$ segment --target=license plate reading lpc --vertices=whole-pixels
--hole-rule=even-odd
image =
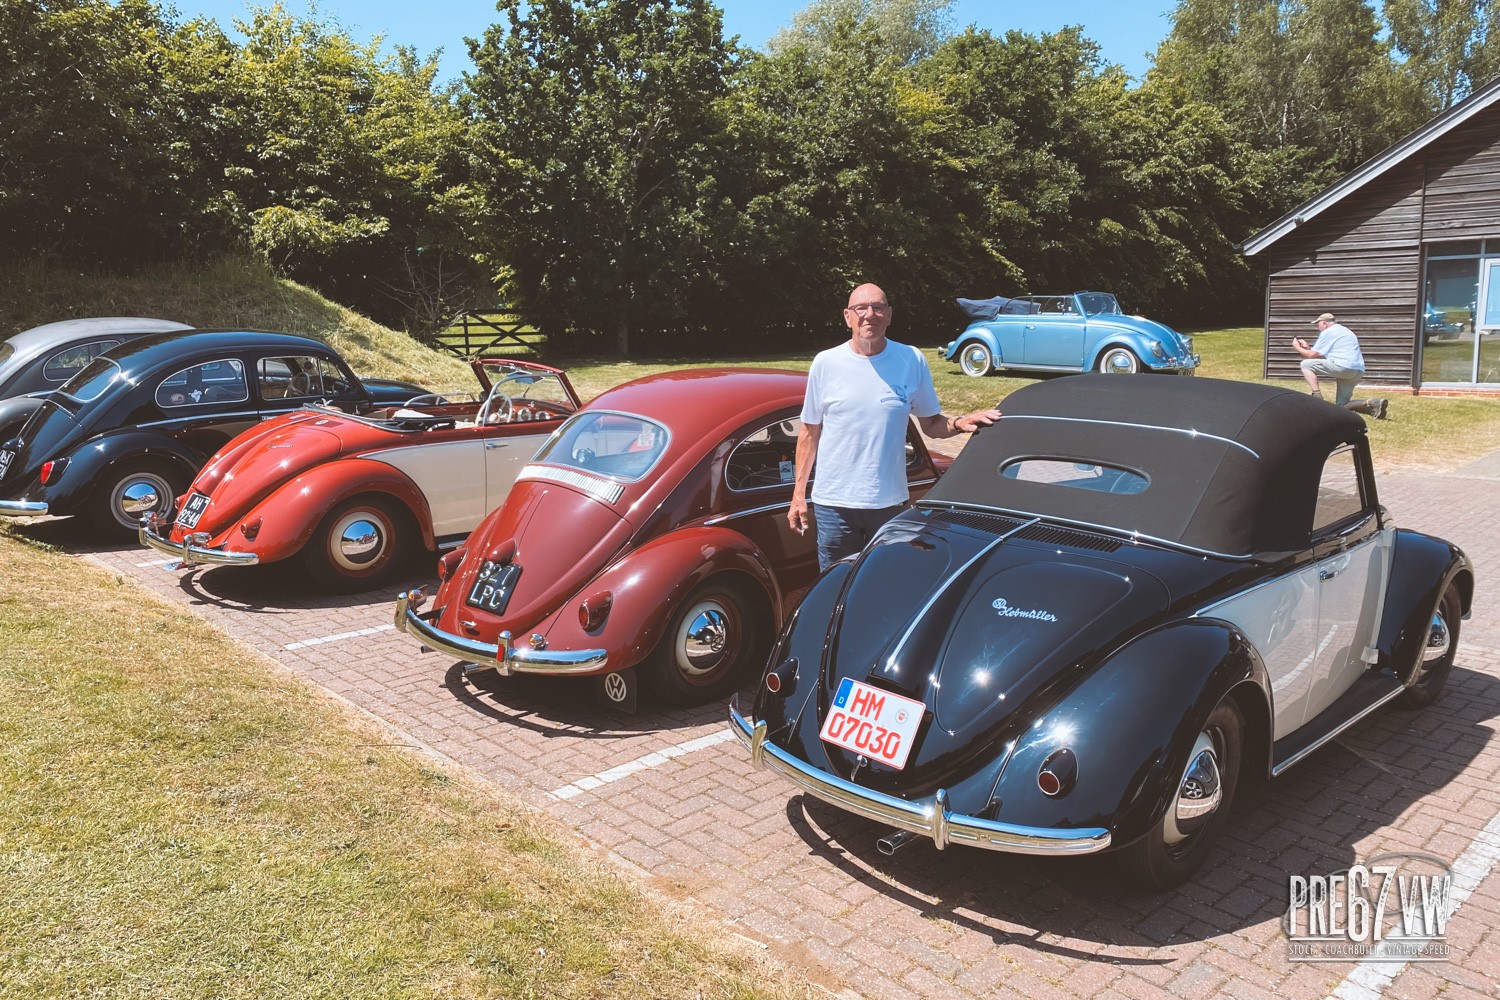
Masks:
[[[176,523],[184,528],[189,529],[196,527],[199,520],[209,504],[210,497],[201,493],[194,492],[185,503],[182,510],[177,518]]]
[[[864,755],[898,770],[904,767],[925,710],[921,702],[888,692],[845,677],[836,692],[819,736],[826,742]]]

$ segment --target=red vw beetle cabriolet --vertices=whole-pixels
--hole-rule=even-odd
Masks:
[[[792,533],[786,518],[793,485],[793,462],[807,375],[781,370],[707,369],[677,371],[642,378],[602,393],[565,423],[520,473],[506,501],[477,528],[463,548],[442,556],[433,610],[420,612],[428,597],[421,589],[400,596],[395,623],[431,648],[471,664],[467,670],[599,676],[604,695],[627,706],[635,699],[634,667],[659,698],[677,704],[697,704],[727,695],[750,665],[760,666],[785,613],[817,575],[814,536]],[[910,425],[908,475],[914,498],[925,494],[949,459],[934,460]]]
[[[231,440],[204,466],[181,501],[174,521],[153,517],[138,532],[143,544],[180,558],[168,568],[269,563],[299,555],[314,581],[337,592],[369,589],[384,583],[398,566],[401,553],[420,544],[430,550],[459,543],[502,498],[539,445],[580,405],[563,371],[520,361],[484,359],[473,362],[483,401],[457,402],[441,394],[419,395],[403,405],[357,415],[315,405],[260,423]]]

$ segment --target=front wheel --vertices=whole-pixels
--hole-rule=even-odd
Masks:
[[[743,582],[722,576],[709,579],[694,589],[672,615],[666,630],[652,653],[641,664],[642,680],[664,701],[681,706],[693,706],[724,697],[736,687],[745,671],[763,654],[767,628],[764,602]]]
[[[389,581],[399,566],[399,556],[411,530],[410,519],[396,502],[379,497],[365,496],[345,501],[325,516],[302,551],[301,559],[309,575],[323,588],[336,593],[350,593],[377,588]]]
[[[171,511],[175,498],[186,485],[181,472],[159,461],[135,460],[126,462],[108,471],[90,495],[87,510],[89,517],[101,533],[122,541],[136,538],[142,517],[149,514],[166,514]]]
[[[975,377],[984,377],[994,370],[993,356],[988,348],[983,343],[972,341],[961,346],[958,352],[958,358],[961,370],[967,375]]]
[[[1233,697],[1227,697],[1218,704],[1200,729],[1184,769],[1176,778],[1166,809],[1144,837],[1120,852],[1118,859],[1127,875],[1151,889],[1162,892],[1186,882],[1201,867],[1224,825],[1237,787],[1243,747],[1243,717]]]
[[[1099,358],[1097,369],[1100,373],[1109,374],[1135,374],[1141,371],[1141,363],[1135,354],[1127,348],[1121,347],[1113,347],[1106,350]]]
[[[1433,703],[1440,694],[1454,664],[1461,621],[1461,603],[1455,587],[1449,584],[1426,624],[1426,631],[1416,664],[1398,701],[1402,707],[1414,709],[1424,708]]]

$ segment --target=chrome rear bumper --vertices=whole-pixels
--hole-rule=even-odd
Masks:
[[[221,548],[211,548],[194,542],[207,541],[207,533],[192,533],[185,535],[182,543],[175,543],[158,533],[160,522],[144,518],[138,532],[138,538],[143,545],[169,555],[178,556],[180,561],[167,565],[170,570],[190,568],[200,565],[233,565],[242,566],[259,564],[259,557],[256,553],[226,551]]]
[[[9,516],[44,516],[48,514],[48,504],[44,502],[39,502],[8,500],[0,500],[0,515]]]
[[[749,749],[753,765],[780,773],[805,792],[848,812],[931,838],[938,850],[956,844],[1004,852],[1037,855],[1069,855],[1094,853],[1110,847],[1111,832],[1101,828],[1065,829],[1025,827],[951,812],[947,807],[947,790],[940,789],[931,797],[912,802],[859,786],[807,764],[767,740],[767,724],[753,721],[737,712],[736,701],[729,702],[729,726],[739,741]]]
[[[432,624],[417,612],[426,597],[426,593],[420,590],[400,593],[396,602],[395,623],[398,629],[418,637],[426,647],[474,664],[473,669],[494,669],[504,677],[518,672],[557,675],[601,672],[607,661],[607,649],[555,650],[510,646],[511,633],[501,631],[499,644],[486,643],[445,632]]]

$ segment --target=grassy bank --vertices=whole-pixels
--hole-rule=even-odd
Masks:
[[[804,995],[802,988],[708,922],[646,894],[546,820],[436,762],[193,617],[148,597],[84,560],[46,551],[0,528],[0,559],[12,584],[0,598],[0,787],[0,997],[220,998],[481,997],[783,997]]]

